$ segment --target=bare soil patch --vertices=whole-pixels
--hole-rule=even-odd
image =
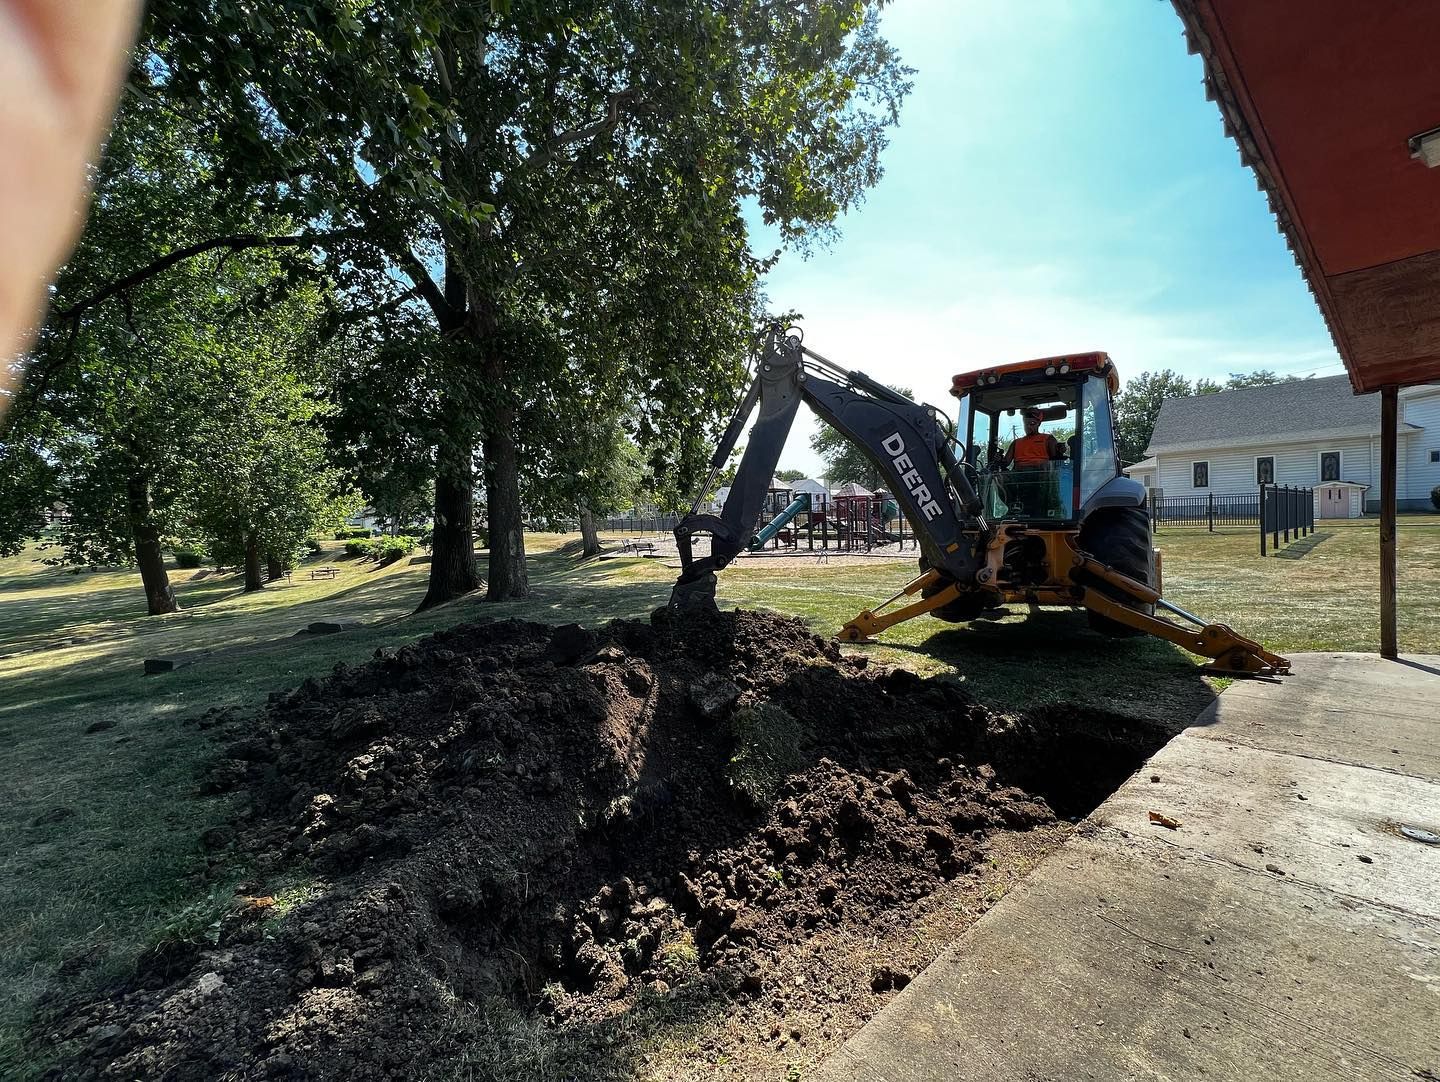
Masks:
[[[1145,723],[1063,709],[1015,719],[973,702],[957,680],[875,670],[785,617],[740,611],[586,630],[510,620],[464,625],[279,695],[259,714],[203,717],[224,745],[199,787],[244,795],[245,814],[202,838],[220,870],[242,859],[254,870],[228,914],[203,934],[166,941],[148,954],[135,978],[99,1001],[51,1003],[35,1037],[65,1050],[56,1078],[774,1077],[802,1070],[864,1022],[951,938],[1066,835],[1068,819],[1086,813],[1162,742],[1166,734]],[[276,889],[300,873],[314,881],[297,905]]]

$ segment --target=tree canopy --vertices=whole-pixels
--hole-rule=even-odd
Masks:
[[[635,481],[668,507],[687,502],[741,379],[761,305],[759,282],[774,258],[752,254],[744,211],[753,206],[786,246],[802,249],[825,239],[880,175],[880,157],[911,76],[878,30],[883,0],[699,5],[678,0],[502,0],[461,6],[444,0],[316,0],[261,6],[240,0],[155,0],[148,9],[117,128],[97,172],[96,212],[54,292],[50,319],[32,358],[30,400],[0,440],[0,503],[17,532],[33,531],[57,495],[69,508],[68,558],[137,560],[155,612],[174,608],[160,555],[163,544],[201,533],[274,563],[356,482],[391,521],[415,517],[418,500],[434,500],[429,605],[479,586],[474,539],[489,541],[488,597],[526,593],[522,508],[562,505],[595,514]]]
[[[320,326],[328,295],[323,283],[271,250],[206,250],[119,289],[110,289],[130,269],[183,249],[216,223],[275,231],[282,224],[243,204],[218,205],[212,186],[219,163],[192,125],[143,101],[126,101],[96,173],[95,204],[78,248],[55,283],[53,313],[30,358],[31,376],[10,414],[4,446],[20,467],[4,491],[29,511],[5,522],[7,549],[36,532],[42,507],[62,506],[58,560],[86,564],[138,564],[151,613],[175,610],[161,548],[182,540],[243,546],[245,537],[283,561],[330,511],[343,483],[328,463],[318,401]]]
[[[353,298],[388,306],[422,304],[442,341],[436,433],[436,532],[429,601],[438,602],[476,585],[469,519],[477,448],[490,523],[489,596],[518,596],[527,590],[520,526],[523,434],[536,423],[527,406],[541,397],[583,409],[566,363],[608,373],[632,402],[626,418],[655,471],[694,481],[705,436],[731,404],[748,336],[760,264],[748,252],[741,202],[752,199],[788,244],[824,234],[879,176],[884,135],[909,87],[908,72],[878,32],[879,1],[707,6],[685,3],[514,2],[462,5],[434,0],[330,0],[262,8],[232,0],[155,0],[136,81],[232,149],[224,181],[262,198],[270,211],[304,224],[294,240],[319,246]]]

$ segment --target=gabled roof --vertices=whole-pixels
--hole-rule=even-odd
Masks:
[[[1380,407],[1378,395],[1353,395],[1348,374],[1164,400],[1146,454],[1195,446],[1234,443],[1274,442],[1278,438],[1313,433],[1370,435],[1380,432]]]
[[[1133,471],[1157,470],[1158,466],[1157,458],[1150,457],[1138,462],[1130,465],[1123,468],[1122,472],[1128,475]]]

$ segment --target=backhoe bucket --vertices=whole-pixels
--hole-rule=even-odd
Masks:
[[[713,572],[706,572],[689,581],[680,580],[673,587],[668,609],[673,612],[716,611],[717,578]]]

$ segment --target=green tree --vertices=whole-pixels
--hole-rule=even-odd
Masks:
[[[1144,372],[1128,381],[1115,398],[1113,403],[1117,453],[1123,465],[1143,461],[1162,403],[1168,398],[1189,397],[1194,391],[1189,380],[1169,368],[1156,373]]]
[[[296,358],[297,323],[313,327],[324,294],[309,284],[306,319],[286,300],[294,284],[287,265],[274,252],[209,249],[132,280],[124,273],[138,265],[153,266],[189,244],[198,229],[247,224],[270,231],[284,224],[258,217],[246,203],[216,203],[217,160],[198,131],[151,101],[131,98],[122,111],[97,171],[95,205],[77,250],[59,275],[51,315],[30,360],[31,375],[12,414],[8,445],[40,455],[48,468],[48,489],[32,486],[31,501],[59,501],[67,513],[59,535],[62,562],[137,564],[151,614],[177,610],[162,552],[167,543],[195,534],[195,495],[231,448],[211,439],[216,419],[242,393],[259,395],[250,405],[260,418],[277,425],[294,423],[267,402],[270,387],[255,388],[256,364],[274,368],[256,348]],[[278,503],[287,493],[277,482],[264,498]]]
[[[1265,386],[1294,381],[1300,377],[1292,375],[1281,375],[1267,369],[1260,369],[1247,373],[1230,373],[1224,389],[1237,389],[1260,386]]]
[[[790,482],[805,479],[807,475],[804,471],[797,469],[780,469],[776,471],[775,477],[781,481]]]
[[[810,444],[812,449],[824,462],[826,479],[832,487],[847,483],[855,483],[872,490],[884,487],[885,481],[877,466],[859,447],[838,431],[824,424],[811,438]],[[891,387],[908,398],[913,397],[909,388]]]
[[[7,424],[0,432],[0,557],[13,556],[22,550],[27,540],[40,535],[48,520],[47,512],[57,490],[56,470],[52,457],[46,454],[43,434],[25,422],[38,420],[34,414],[16,416],[13,410]]]
[[[444,0],[336,0],[259,6],[234,0],[155,0],[135,82],[210,126],[249,186],[268,187],[270,210],[314,227],[303,241],[327,244],[328,263],[369,275],[367,289],[384,304],[421,302],[447,344],[437,413],[435,543],[427,603],[437,603],[477,586],[471,545],[476,448],[480,451],[490,528],[489,598],[519,597],[528,591],[519,505],[525,405],[548,374],[530,366],[535,319],[577,327],[628,326],[630,348],[586,358],[587,365],[614,365],[636,399],[636,435],[658,472],[698,469],[698,446],[732,399],[758,266],[748,256],[741,204],[752,199],[789,244],[826,230],[879,177],[879,156],[909,76],[877,29],[878,0],[812,0],[795,4],[702,5],[685,2],[510,0],[458,5]]]
[[[214,550],[226,549],[243,553],[246,592],[262,588],[261,563],[265,563],[270,581],[292,565],[306,537],[332,529],[363,504],[332,459],[325,418],[335,408],[321,398],[323,352],[320,347],[321,292],[313,287],[291,289],[284,301],[257,315],[228,324],[216,349],[220,378],[206,381],[204,404],[190,439],[205,451],[201,468],[194,470],[184,503],[188,525],[202,534]]]
[[[1298,377],[1278,375],[1270,370],[1259,370],[1249,373],[1230,373],[1224,385],[1203,377],[1193,383],[1172,370],[1166,369],[1156,373],[1144,372],[1127,382],[1114,401],[1117,450],[1123,464],[1132,464],[1144,459],[1161,406],[1166,399],[1218,393],[1222,391],[1288,382]]]
[[[444,348],[428,318],[403,308],[393,312],[360,308],[357,319],[339,321],[326,347],[336,366],[329,387],[333,408],[325,413],[336,460],[354,477],[356,486],[392,533],[427,521],[434,506],[435,450],[438,440],[439,373],[433,361]]]
[[[554,486],[565,510],[577,515],[582,539],[582,556],[594,556],[601,551],[595,519],[634,505],[645,488],[646,476],[644,461],[639,449],[618,424],[601,421],[587,426],[588,431],[577,433],[575,452],[580,464],[572,472],[557,476],[562,482]]]
[[[213,551],[227,550],[242,553],[246,593],[263,588],[262,562],[271,581],[293,564],[304,540],[314,533],[334,528],[360,505],[359,497],[346,493],[341,473],[330,464],[320,414],[322,407],[292,373],[279,366],[257,365],[242,384],[232,384],[229,397],[215,402],[196,435],[209,454],[206,469],[196,475],[187,501],[193,509],[188,524],[208,539]]]

